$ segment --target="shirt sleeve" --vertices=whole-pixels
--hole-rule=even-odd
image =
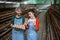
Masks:
[[[25,16],[23,16],[23,25],[25,21]]]
[[[40,23],[38,19],[36,19],[36,23],[37,31],[39,31],[39,27],[41,27],[39,25]]]
[[[14,24],[14,20],[15,16],[12,16],[11,20],[11,24]]]

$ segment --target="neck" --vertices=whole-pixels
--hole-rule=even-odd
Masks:
[[[33,17],[35,16],[31,17],[33,19],[36,17]]]
[[[17,18],[21,17],[19,16],[21,15],[16,15]]]

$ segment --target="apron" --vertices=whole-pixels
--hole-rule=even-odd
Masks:
[[[37,33],[33,24],[33,22],[36,22],[36,20],[28,20],[28,24],[29,28],[27,34],[27,40],[38,40],[38,33]]]
[[[24,40],[24,30],[21,30],[17,28],[13,28],[12,31],[12,40]],[[15,18],[14,20],[14,24],[23,24],[22,18]]]

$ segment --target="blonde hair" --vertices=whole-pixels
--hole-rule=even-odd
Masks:
[[[18,7],[14,10],[16,11],[21,10],[22,12],[22,8],[20,7]]]
[[[21,7],[17,7],[16,9],[15,7],[15,11],[17,11],[19,11],[17,10],[22,11],[22,8]],[[15,13],[16,16],[16,12]],[[22,14],[21,13],[21,15],[22,15]]]

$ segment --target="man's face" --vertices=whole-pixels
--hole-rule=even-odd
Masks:
[[[17,15],[21,15],[22,11],[21,10],[17,10],[15,11]]]

